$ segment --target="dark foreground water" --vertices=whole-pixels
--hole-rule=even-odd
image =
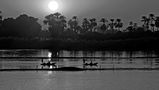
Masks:
[[[112,71],[114,70],[110,71],[84,71],[74,72],[64,71],[66,72],[58,71],[38,71],[32,72],[34,71],[18,72],[11,71],[9,72],[0,72],[0,90],[158,90],[159,88],[159,71],[156,70],[152,71],[142,70],[134,71],[121,71],[123,70],[117,71]],[[94,62],[98,62],[98,66],[96,67],[86,67],[89,68],[112,68],[110,67],[117,68],[158,68],[159,66],[158,52],[154,51],[147,52],[139,51],[134,52],[116,51],[98,51],[94,52],[86,51],[61,51],[39,50],[0,50],[0,57],[48,57],[52,56],[53,57],[110,57],[105,59],[101,58],[95,59],[87,59],[87,62],[93,61]],[[4,59],[0,58],[0,69],[20,69],[41,68],[41,60],[39,59],[24,59],[26,58],[21,59],[17,58],[11,59]],[[82,59],[54,59],[53,61],[57,63],[58,67],[69,66],[79,67],[83,67],[83,63]],[[116,58],[111,58],[113,57],[118,57]],[[137,57],[138,58],[133,58],[133,57]],[[45,67],[43,68],[47,68],[49,67]]]

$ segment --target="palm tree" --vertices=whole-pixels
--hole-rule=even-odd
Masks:
[[[105,18],[101,18],[100,22],[102,22],[103,23],[101,27],[99,28],[104,32],[108,29],[108,25],[107,27],[106,22],[108,22]]]
[[[142,20],[140,21],[144,22],[143,26],[147,31],[149,28],[150,19],[145,16],[142,16]]]
[[[141,22],[143,22],[143,27],[146,27],[147,19],[147,17],[146,16],[142,16],[142,18]]]
[[[2,12],[0,10],[0,29],[2,25],[2,15],[1,14]]]
[[[71,18],[77,21],[77,16],[74,16]]]
[[[155,20],[155,26],[157,27],[157,31],[159,31],[159,16],[157,16]]]
[[[2,15],[1,14],[2,12],[0,10],[0,20],[2,20]]]
[[[127,28],[128,32],[133,32],[134,30],[133,26],[134,28],[134,24],[131,20],[129,23],[129,26]]]
[[[57,12],[53,14],[56,18],[57,20],[61,15],[61,14]]]
[[[110,19],[110,20],[113,24],[114,20],[114,19]]]
[[[82,27],[78,25],[76,29],[77,29],[77,33],[80,34],[82,31]]]
[[[61,14],[57,12],[58,13],[51,14],[46,16],[44,22],[43,20],[44,24],[45,24],[49,26],[49,31],[53,32],[56,36],[57,33],[57,35],[64,31],[64,29],[66,26],[66,19],[65,21],[66,17]]]
[[[84,31],[85,32],[89,31],[90,27],[90,23],[87,18],[84,18],[82,23],[82,27]]]
[[[129,26],[133,26],[133,22],[131,20],[129,23]]]
[[[91,18],[93,19],[90,19],[90,28],[91,32],[93,32],[95,27],[97,26],[97,23],[95,18]]]
[[[155,24],[154,23],[155,19],[155,15],[153,14],[149,14],[150,25],[153,32],[154,32],[154,28]]]
[[[111,30],[114,30],[115,23],[114,22],[115,20],[114,19],[110,19],[111,23],[109,25]]]
[[[73,31],[78,32],[77,30],[78,24],[78,20],[77,16],[73,16],[72,18],[73,30]]]
[[[151,24],[151,28],[154,33],[155,30],[155,24]]]
[[[116,19],[115,27],[118,28],[119,32],[121,30],[119,29],[123,27],[123,22],[122,24],[121,19]]]
[[[67,24],[66,17],[62,15],[58,18],[60,19],[60,23],[62,30],[66,29],[64,28],[67,27],[66,22]]]
[[[135,22],[133,26],[134,30],[137,30],[138,26],[137,22],[136,24]]]
[[[101,18],[100,23],[101,21],[104,25],[107,21],[108,22],[105,18]]]
[[[155,15],[153,14],[149,14],[149,18],[153,20],[155,19]]]
[[[78,20],[77,16],[73,16],[72,19],[69,20],[68,23],[69,26],[72,31],[77,32],[78,32],[77,29],[78,24]]]
[[[69,25],[70,30],[73,30],[73,22],[71,18],[68,22],[68,27]]]

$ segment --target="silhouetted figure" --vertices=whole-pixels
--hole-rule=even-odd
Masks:
[[[92,62],[92,61],[89,63],[84,62],[87,60],[83,59],[83,64],[85,69],[86,66],[94,67],[92,66],[96,66],[97,68],[98,64],[97,62],[95,63]]]
[[[42,58],[41,62],[43,63],[44,61]]]
[[[43,60],[42,58],[42,64],[41,62],[42,68],[46,66],[48,67],[53,66],[51,67],[57,68],[57,67],[56,63],[54,63],[50,61],[49,60],[46,64]]]

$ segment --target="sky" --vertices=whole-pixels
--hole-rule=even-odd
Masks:
[[[154,15],[159,15],[159,4],[158,6],[159,0],[56,0],[59,4],[59,9],[56,11],[55,12],[59,12],[66,16],[66,17],[70,18],[75,15],[79,17],[80,19],[85,17],[92,18],[94,17],[98,19],[102,17],[104,17],[108,19],[115,18],[121,18],[125,24],[129,22],[130,21],[139,22],[141,17],[141,16],[150,14],[151,13],[156,14]],[[21,14],[27,14],[41,19],[41,20],[47,15],[53,12],[49,10],[48,5],[49,2],[53,0],[0,0],[0,9],[2,12],[2,14],[5,18],[10,17],[16,17]]]

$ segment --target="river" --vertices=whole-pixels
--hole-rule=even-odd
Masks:
[[[145,70],[111,70],[107,71],[80,71],[76,72],[66,71],[10,71],[0,72],[0,90],[158,90],[159,86],[158,87],[159,79],[159,71],[157,70],[151,70],[153,71]],[[129,51],[131,52],[125,51],[63,51],[41,50],[27,50],[29,49],[22,50],[18,49],[20,50],[0,50],[0,57],[48,57],[52,56],[53,57],[108,57],[110,58],[87,59],[86,63],[87,62],[93,61],[98,63],[98,66],[92,67],[86,67],[89,68],[112,68],[110,67],[117,68],[158,68],[159,66],[159,58],[158,60],[159,53],[155,51],[151,51],[147,52],[143,51]],[[4,59],[0,58],[0,69],[24,69],[37,68],[41,68],[41,64],[40,66],[41,60],[39,59],[29,59],[21,58],[15,59],[17,58],[11,59]],[[57,63],[58,67],[72,66],[77,67],[83,67],[83,60],[74,58],[72,59],[63,58],[64,59],[55,59],[52,61]],[[43,67],[46,68],[51,68],[49,67]],[[111,58],[114,57],[116,58]],[[135,57],[137,58],[132,58]]]

